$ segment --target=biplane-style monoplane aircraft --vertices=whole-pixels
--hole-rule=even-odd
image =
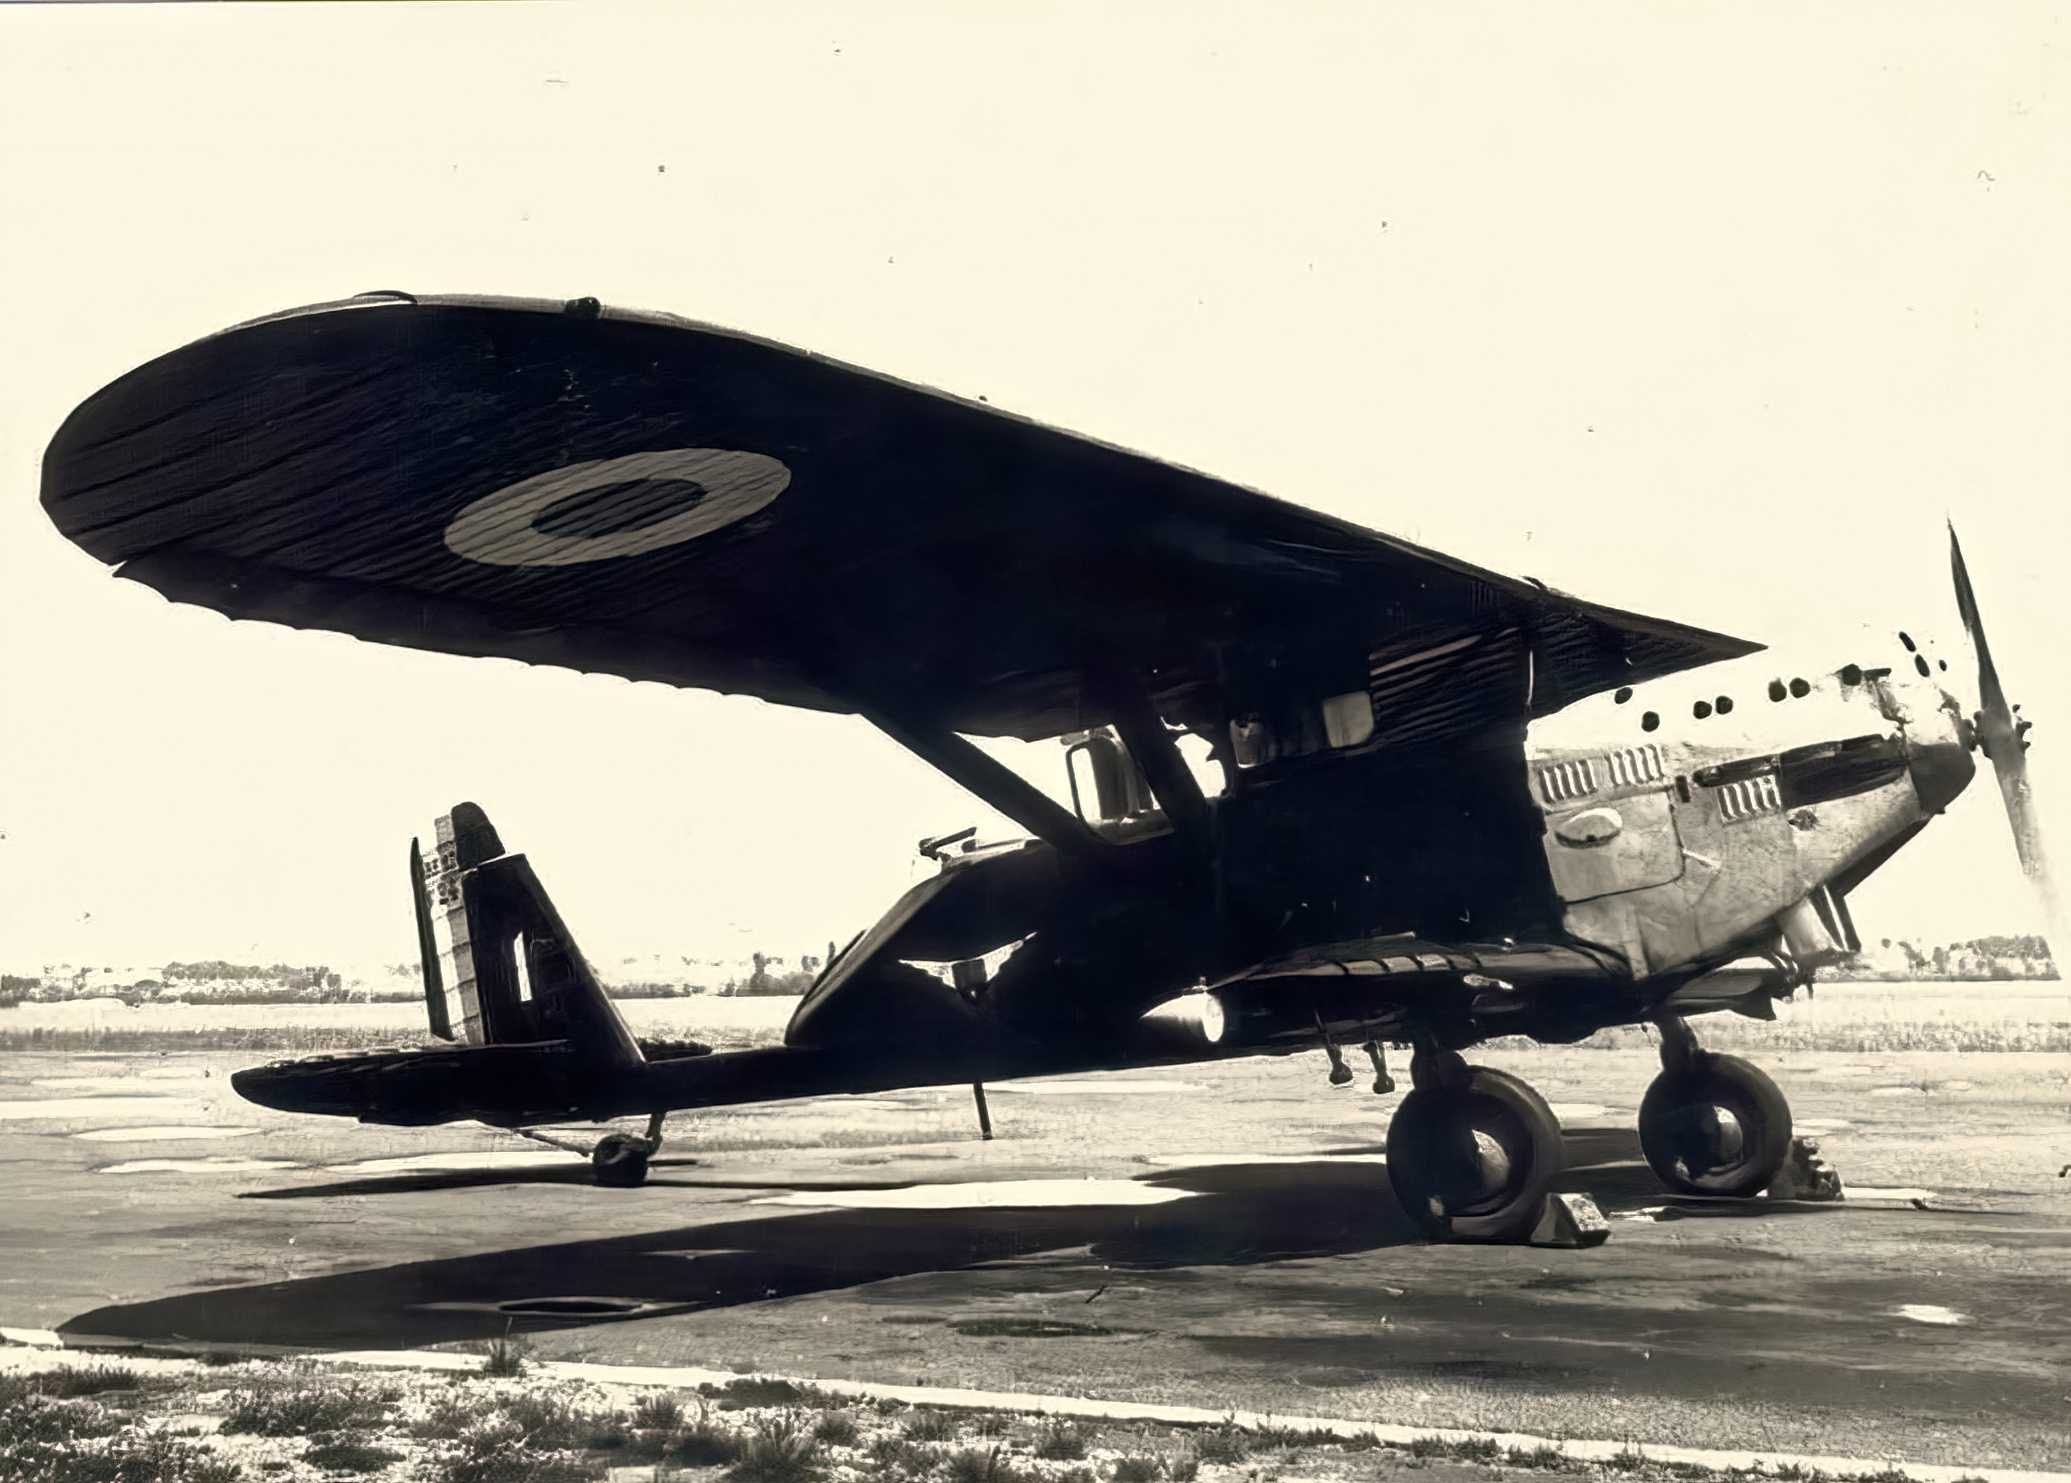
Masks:
[[[1944,688],[1951,676],[1912,637],[1794,671],[1742,641],[1568,597],[1189,471],[746,335],[582,300],[558,303],[377,293],[255,320],[149,362],[84,402],[47,451],[43,502],[64,534],[125,577],[222,613],[459,655],[497,656],[860,715],[1027,830],[1026,840],[924,840],[940,867],[824,967],[775,1048],[728,1053],[634,1039],[529,869],[472,804],[454,808],[428,857],[412,847],[430,1024],[445,1046],[271,1064],[234,1077],[243,1096],[274,1107],[404,1125],[475,1119],[507,1129],[648,1115],[646,1135],[610,1134],[593,1151],[602,1182],[640,1183],[669,1110],[1325,1047],[1336,1082],[1352,1079],[1338,1047],[1364,1046],[1385,1089],[1384,1044],[1410,1046],[1412,1083],[1387,1132],[1389,1179],[1412,1218],[1454,1239],[1518,1240],[1534,1227],[1562,1158],[1557,1120],[1531,1087],[1460,1053],[1496,1035],[1568,1043],[1611,1025],[1658,1025],[1664,1064],[1639,1113],[1646,1159],[1673,1190],[1747,1197],[1768,1187],[1789,1150],[1790,1112],[1774,1083],[1745,1061],[1700,1048],[1687,1018],[1723,1009],[1759,1016],[1856,945],[1847,895],[1966,786],[1981,742],[2030,849],[2021,737],[1993,673],[1958,557],[1959,599],[1982,669],[1977,720]],[[996,761],[969,737],[1063,738],[1071,808]]]

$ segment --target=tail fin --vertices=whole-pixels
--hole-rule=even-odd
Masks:
[[[637,1065],[644,1059],[634,1037],[596,979],[523,855],[508,855],[482,808],[463,802],[436,822],[434,853],[428,860],[413,839],[411,873],[429,1022],[434,1035],[472,1045],[529,1044],[564,1040],[591,1065]]]

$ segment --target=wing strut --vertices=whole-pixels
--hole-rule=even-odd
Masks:
[[[1111,847],[1079,818],[960,735],[944,727],[917,723],[872,706],[861,709],[860,714],[892,739],[1044,841],[1064,852],[1093,855]]]
[[[1209,809],[1202,789],[1178,749],[1174,737],[1137,687],[1118,683],[1104,697],[1111,711],[1111,720],[1133,759],[1141,766],[1157,800],[1177,834],[1197,858],[1206,859],[1211,854]]]

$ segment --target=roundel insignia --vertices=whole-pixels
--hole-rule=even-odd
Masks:
[[[510,484],[467,505],[448,522],[443,541],[454,554],[479,563],[504,566],[562,566],[641,554],[685,542],[734,524],[770,504],[788,485],[792,474],[785,464],[764,454],[720,449],[692,448],[657,451],[569,465]]]

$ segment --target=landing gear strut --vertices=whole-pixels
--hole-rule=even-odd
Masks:
[[[605,1135],[590,1152],[594,1181],[603,1187],[630,1188],[641,1186],[647,1179],[649,1160],[660,1149],[665,1113],[651,1113],[645,1137],[616,1133]]]
[[[1639,1133],[1644,1158],[1665,1186],[1678,1193],[1735,1197],[1753,1196],[1773,1183],[1791,1150],[1792,1124],[1787,1101],[1771,1078],[1743,1059],[1701,1049],[1682,1016],[1666,1015],[1656,1022],[1662,1033],[1662,1071],[1646,1092],[1639,1114]]]
[[[1541,1216],[1551,1186],[1564,1164],[1559,1123],[1543,1099],[1523,1081],[1492,1068],[1467,1065],[1458,1054],[1419,1042],[1412,1061],[1413,1089],[1399,1105],[1386,1135],[1389,1176],[1399,1202],[1413,1221],[1434,1237],[1477,1242],[1514,1242],[1528,1239]]]

